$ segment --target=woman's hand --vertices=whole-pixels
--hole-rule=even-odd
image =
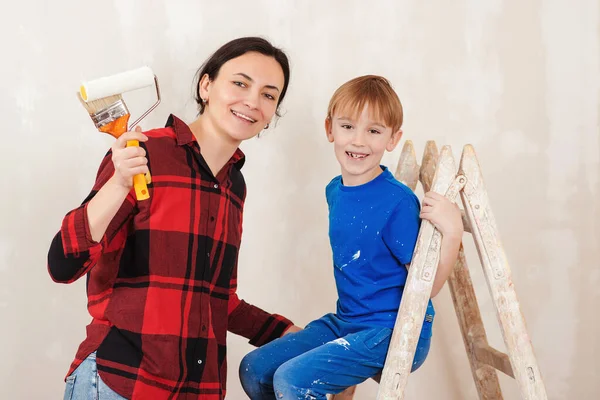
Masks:
[[[303,329],[295,325],[293,325],[286,329],[282,335],[282,337],[290,333],[293,333],[298,332],[302,330]]]
[[[124,133],[116,140],[112,147],[112,160],[115,171],[113,178],[114,182],[128,189],[133,186],[133,177],[138,174],[146,174],[148,170],[146,154],[145,150],[141,147],[135,146],[127,147],[127,142],[131,140],[136,140],[143,142],[148,140],[147,136],[143,135],[139,126],[133,131]]]

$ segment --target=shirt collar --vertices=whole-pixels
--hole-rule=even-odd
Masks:
[[[166,123],[165,127],[171,127],[174,131],[177,143],[180,146],[188,145],[196,141],[195,137],[192,132],[188,125],[183,121],[174,115],[170,114]],[[241,149],[237,148],[235,152],[229,161],[229,162],[237,167],[237,169],[241,169],[245,162],[245,155]]]

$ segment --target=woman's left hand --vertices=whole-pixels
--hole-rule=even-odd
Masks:
[[[303,329],[295,325],[291,325],[287,330],[286,329],[282,335],[282,337],[290,333],[294,333],[302,330]]]

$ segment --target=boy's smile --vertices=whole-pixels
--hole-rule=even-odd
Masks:
[[[354,160],[362,160],[366,158],[369,154],[362,153],[358,152],[354,152],[346,151],[347,156]]]
[[[401,130],[395,132],[380,119],[377,112],[372,112],[367,104],[360,113],[337,112],[332,118],[326,120],[325,124],[328,140],[333,143],[336,157],[341,166],[343,183],[347,186],[355,186],[365,184],[378,176],[381,172],[380,163],[385,151],[393,151],[401,136]]]

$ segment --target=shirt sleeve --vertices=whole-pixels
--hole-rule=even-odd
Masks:
[[[105,248],[133,214],[136,203],[133,189],[128,195],[107,229],[103,237],[97,242],[92,239],[87,213],[87,207],[90,201],[114,173],[114,167],[111,158],[113,154],[109,151],[102,161],[92,191],[79,207],[67,213],[62,222],[61,229],[52,240],[48,254],[48,271],[53,281],[61,283],[71,283],[87,273],[97,262]]]
[[[338,177],[333,178],[326,187],[325,192],[326,199],[329,211],[331,211],[331,207],[333,202],[334,202],[334,193],[335,189],[339,187],[341,180],[341,176],[336,176]]]
[[[418,198],[413,193],[402,200],[395,208],[392,212],[382,232],[384,242],[396,259],[403,264],[408,264],[411,262],[419,232],[421,221],[420,216],[420,206]]]
[[[271,314],[263,310],[240,299],[236,293],[237,287],[237,262],[230,282],[228,309],[228,330],[233,333],[249,339],[249,343],[255,346],[261,346],[280,337],[285,331],[289,327],[294,324],[290,320],[278,314]]]

